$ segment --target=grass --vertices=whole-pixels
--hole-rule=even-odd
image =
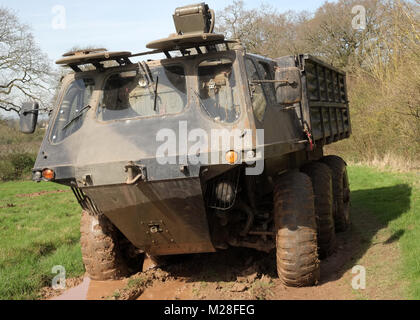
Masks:
[[[136,287],[143,286],[147,283],[147,279],[143,278],[144,277],[140,277],[138,278],[130,279],[127,284],[127,287],[131,289],[132,288]]]
[[[9,182],[0,184],[0,299],[37,299],[41,288],[50,285],[54,276],[51,272],[52,266],[59,265],[65,266],[67,278],[80,276],[84,273],[79,242],[79,223],[81,210],[72,193],[47,193],[34,197],[23,197],[18,194],[29,194],[44,191],[69,190],[54,184],[46,183],[37,184],[32,182]],[[363,166],[351,166],[348,168],[352,192],[352,205],[357,211],[364,210],[374,215],[380,225],[374,231],[384,227],[390,230],[391,236],[387,241],[398,242],[402,257],[401,270],[394,270],[401,279],[410,284],[407,290],[407,296],[413,299],[420,299],[420,225],[419,221],[420,205],[420,174],[391,173]]]
[[[63,193],[47,193],[32,197],[17,195],[30,194],[43,191],[70,190],[55,184],[45,183],[37,184],[33,182],[9,182],[0,184],[0,299],[35,299],[40,298],[39,293],[42,287],[51,285],[52,278],[56,275],[51,270],[54,266],[60,265],[65,267],[67,278],[79,276],[84,273],[79,242],[80,234],[79,235],[80,208],[71,192]]]
[[[385,227],[390,231],[391,235],[387,242],[398,242],[401,254],[402,262],[401,270],[396,270],[399,274],[400,281],[405,281],[409,284],[407,296],[413,299],[420,299],[420,216],[420,172],[401,174],[391,173],[363,166],[350,166],[348,170],[352,193],[352,207],[361,210],[366,210],[374,215],[381,225],[381,227]]]

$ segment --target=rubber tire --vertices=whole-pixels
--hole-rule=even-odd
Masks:
[[[334,205],[334,214],[335,228],[336,232],[343,232],[347,230],[351,224],[350,219],[350,193],[349,184],[346,166],[347,166],[344,160],[337,156],[330,156],[322,157],[321,161],[329,166],[332,172],[333,183]]]
[[[274,215],[277,233],[276,238],[276,249],[277,271],[279,278],[284,285],[294,287],[312,286],[318,283],[320,276],[320,269],[317,246],[317,230],[314,206],[314,197],[310,178],[305,174],[298,172],[291,172],[281,175],[275,183],[274,194]]]
[[[90,215],[87,211],[83,211],[82,214],[80,232],[81,230],[81,246],[82,256],[86,271],[92,280],[113,280],[122,278],[141,270],[143,261],[143,254],[139,254],[135,248],[110,221],[105,215],[95,216]]]
[[[315,200],[315,211],[317,227],[318,250],[320,259],[324,259],[331,255],[335,251],[336,241],[333,211],[333,194],[332,175],[331,171],[327,165],[319,162],[311,162],[301,168],[301,172],[305,173],[311,178]]]

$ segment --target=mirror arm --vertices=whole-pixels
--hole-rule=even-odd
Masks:
[[[34,114],[38,114],[39,110],[28,110],[30,111],[25,111],[21,113],[24,115],[26,115],[30,113]]]
[[[254,84],[269,83],[279,83],[284,84],[281,86],[288,86],[295,87],[299,84],[296,81],[290,82],[287,80],[253,80],[250,82]]]
[[[30,113],[35,114],[39,114],[39,112],[46,112],[50,113],[55,109],[53,108],[39,108],[41,109],[34,110],[30,110],[22,112],[23,115],[26,115]],[[19,113],[20,115],[20,110]]]

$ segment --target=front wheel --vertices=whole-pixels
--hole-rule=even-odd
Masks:
[[[283,284],[295,287],[310,286],[318,283],[320,276],[320,268],[317,247],[317,228],[314,204],[314,197],[311,180],[307,175],[299,172],[291,172],[281,175],[275,184],[274,193],[274,214],[277,233],[276,240],[276,251],[277,269],[278,275]]]
[[[138,253],[136,249],[112,223],[105,215],[95,216],[90,215],[87,211],[83,211],[81,221],[81,246],[82,256],[86,271],[91,279],[96,280],[112,280],[127,276],[141,269],[143,261],[143,254]]]

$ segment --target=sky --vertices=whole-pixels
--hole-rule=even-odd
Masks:
[[[176,7],[201,2],[206,0],[154,0],[145,1],[139,0],[135,1],[131,0],[104,1],[94,0],[44,0],[40,1],[26,0],[0,0],[0,6],[12,9],[22,22],[30,26],[37,42],[43,52],[47,54],[50,60],[54,61],[74,46],[87,46],[104,47],[112,51],[130,51],[135,54],[146,50],[145,44],[151,41],[165,37],[174,32],[172,15]],[[280,12],[291,10],[300,11],[304,10],[313,11],[322,4],[325,0],[300,0],[296,1],[284,0],[268,0],[260,1],[244,0],[246,9],[258,7],[263,3],[270,5]],[[217,11],[222,9],[231,4],[231,0],[207,0],[208,5]]]

